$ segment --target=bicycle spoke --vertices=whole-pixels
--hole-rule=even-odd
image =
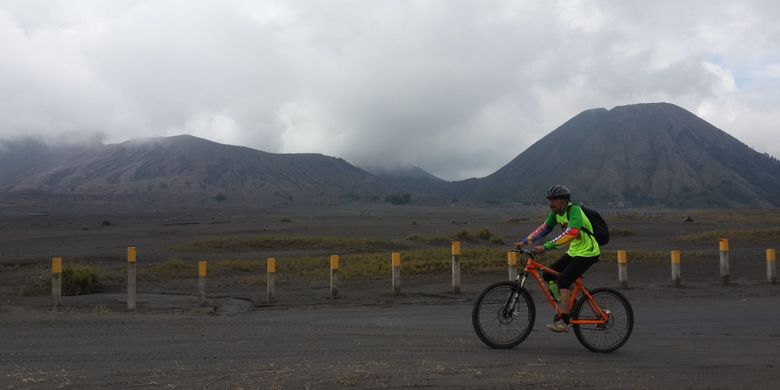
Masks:
[[[474,327],[481,339],[487,344],[496,348],[508,348],[522,341],[530,331],[531,321],[533,317],[533,310],[528,306],[533,304],[528,302],[527,293],[520,294],[513,308],[509,306],[517,285],[507,282],[493,285],[485,291],[475,305],[473,316]]]
[[[592,298],[608,317],[606,324],[579,324],[574,328],[578,338],[586,347],[592,350],[602,352],[609,352],[620,347],[626,341],[630,334],[633,326],[633,313],[628,302],[617,293],[608,289],[602,289],[592,291]],[[588,300],[578,305],[577,320],[598,320],[602,319],[598,309],[593,306]]]

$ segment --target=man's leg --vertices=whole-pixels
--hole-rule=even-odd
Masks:
[[[571,284],[594,264],[598,261],[598,257],[590,258],[575,257],[569,262],[558,277],[557,282],[559,289],[561,301],[559,308],[561,315],[560,319],[563,323],[559,325],[558,321],[547,326],[548,329],[557,332],[568,332],[569,319],[571,308],[570,302],[571,296]]]

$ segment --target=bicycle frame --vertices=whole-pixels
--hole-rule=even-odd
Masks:
[[[538,271],[546,272],[558,276],[560,273],[535,261],[533,257],[535,252],[520,249],[516,251],[522,253],[528,256],[524,271],[517,276],[516,280],[519,284],[519,288],[523,288],[529,274],[536,280],[536,281],[544,295],[559,317],[561,313],[560,308],[550,293]],[[571,325],[603,325],[608,323],[609,319],[609,315],[602,310],[582,283],[582,276],[575,281],[570,297],[569,307],[573,308],[577,298],[581,294],[588,299],[588,302],[593,312],[598,314],[599,319],[571,319]]]

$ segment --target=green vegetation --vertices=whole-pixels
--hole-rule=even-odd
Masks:
[[[355,279],[377,279],[389,277],[392,271],[390,251],[385,253],[370,253],[341,256],[340,275],[344,280]],[[452,257],[450,247],[430,249],[420,249],[401,252],[401,272],[405,275],[413,275],[435,273],[445,273],[450,270]],[[277,260],[277,273],[288,275],[295,275],[308,279],[327,279],[330,271],[328,257],[299,257]],[[506,258],[506,251],[489,248],[463,249],[461,264],[463,272],[497,272],[505,266]]]
[[[62,274],[61,291],[63,296],[72,295],[83,295],[101,291],[102,286],[99,275],[104,271],[94,266],[75,264],[66,264],[63,268]],[[26,296],[38,296],[51,294],[52,288],[51,276],[47,275],[39,278],[31,283],[30,285],[19,290],[20,294]]]
[[[767,242],[774,241],[780,241],[780,229],[773,229],[741,229],[719,230],[696,233],[688,234],[676,237],[674,240],[680,242],[716,242],[720,238],[727,238],[733,241]]]
[[[98,275],[99,270],[95,267],[87,265],[71,264],[73,265],[67,265],[63,268],[62,277],[62,295],[81,295],[94,293],[99,291],[101,287]]]
[[[434,246],[446,246],[450,244],[452,240],[446,237],[428,237],[422,236],[415,234],[406,237],[406,240],[423,244]]]
[[[172,247],[175,252],[192,252],[205,253],[262,250],[293,250],[326,249],[335,252],[348,253],[406,249],[407,246],[395,242],[369,239],[344,238],[273,236],[267,237],[225,237],[196,241],[189,244]]]
[[[632,236],[636,234],[633,231],[620,229],[610,229],[609,233],[611,237],[628,236]]]
[[[484,240],[496,245],[505,245],[503,239],[493,233],[487,228],[484,228],[472,233],[466,230],[461,230],[455,234],[455,240],[469,242],[475,242],[479,240]]]
[[[147,269],[140,270],[139,273],[141,277],[152,276],[160,279],[173,278],[181,278],[192,277],[193,275],[197,275],[197,262],[188,262],[178,259],[172,259],[163,263],[155,265]]]
[[[384,197],[384,201],[396,205],[408,204],[412,202],[411,194],[407,193],[401,194],[394,194],[388,195]]]

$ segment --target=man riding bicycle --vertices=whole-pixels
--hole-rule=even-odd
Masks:
[[[521,248],[525,245],[538,242],[552,231],[556,225],[560,224],[563,229],[562,233],[552,240],[534,247],[534,252],[538,254],[570,244],[568,251],[549,267],[561,273],[557,278],[553,274],[544,273],[542,278],[550,284],[551,290],[559,289],[560,311],[562,315],[556,317],[553,323],[547,325],[548,329],[554,332],[568,332],[570,325],[570,304],[571,284],[594,264],[599,261],[600,247],[592,233],[593,227],[580,206],[570,203],[571,191],[562,185],[554,185],[547,191],[545,196],[549,203],[550,213],[544,223],[532,232],[524,239],[516,244],[516,248]]]

